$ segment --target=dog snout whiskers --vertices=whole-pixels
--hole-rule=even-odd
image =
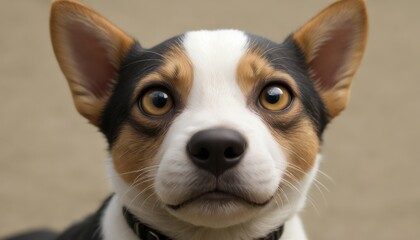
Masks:
[[[218,177],[228,169],[233,167],[241,161],[244,155],[246,149],[247,143],[244,137],[238,132],[234,130],[221,128],[215,128],[201,131],[194,134],[187,145],[187,153],[194,164],[200,168],[205,170]]]

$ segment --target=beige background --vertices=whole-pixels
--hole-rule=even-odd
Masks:
[[[400,239],[409,240],[420,239],[420,120],[419,92],[420,88],[420,1],[368,0],[371,28],[367,52],[360,70],[356,77],[350,106],[329,128],[325,136],[323,171],[329,175],[334,181],[320,175],[319,180],[330,190],[323,193],[325,198],[314,188],[311,195],[313,204],[309,204],[303,213],[307,230],[312,239],[334,240],[373,239],[383,240]],[[2,0],[0,4],[0,229],[0,236],[22,230],[44,226],[61,229],[96,208],[98,204],[110,191],[105,170],[106,146],[103,137],[81,117],[76,113],[65,81],[56,63],[51,49],[48,31],[49,0],[28,1]],[[87,2],[149,47],[171,36],[190,30],[206,28],[238,28],[280,41],[290,32],[302,24],[331,1],[326,0],[216,1],[133,1],[91,1]]]

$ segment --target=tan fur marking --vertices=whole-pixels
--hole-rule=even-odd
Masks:
[[[186,103],[188,94],[192,86],[193,74],[193,68],[191,63],[183,48],[177,45],[172,46],[170,50],[164,54],[164,63],[156,71],[149,74],[141,80],[140,80],[138,85],[136,87],[135,93],[133,96],[133,101],[135,101],[137,96],[144,86],[149,84],[153,82],[157,83],[161,82],[165,82],[174,88],[179,94],[183,103]]]
[[[112,149],[113,162],[116,170],[126,182],[130,184],[136,181],[144,180],[149,177],[155,172],[159,160],[154,158],[165,136],[165,134],[170,125],[171,119],[157,119],[146,116],[139,111],[137,104],[134,104],[131,115],[134,119],[143,125],[152,128],[158,127],[163,129],[163,134],[150,137],[141,136],[134,128],[127,124],[123,127]],[[190,90],[192,86],[193,72],[192,64],[183,49],[178,46],[173,46],[169,51],[164,54],[164,62],[160,68],[140,80],[134,91],[132,101],[137,101],[138,95],[145,87],[154,84],[165,83],[173,88],[181,99],[178,99],[178,104],[185,105]],[[142,185],[137,188],[144,189],[154,182],[149,180]],[[142,169],[147,169],[144,171],[138,171]]]
[[[247,53],[241,58],[237,68],[237,82],[239,86],[243,92],[245,96],[250,96],[255,90],[257,85],[262,83],[265,84],[269,82],[267,81],[278,79],[283,81],[291,87],[295,94],[299,94],[297,90],[297,86],[295,82],[292,77],[288,74],[284,72],[277,70],[270,65],[268,61],[261,56],[261,50],[257,49],[253,49]]]
[[[312,169],[319,151],[320,143],[315,130],[311,122],[307,117],[303,120],[301,120],[294,129],[292,133],[286,135],[275,129],[271,129],[272,134],[281,147],[283,152],[285,153],[288,160],[288,165],[286,169],[286,174],[284,178],[288,183],[296,185],[302,178],[306,176],[307,172]]]
[[[289,75],[272,67],[267,60],[261,56],[261,51],[257,49],[253,49],[240,60],[237,71],[237,78],[238,84],[244,93],[250,100],[250,105],[255,105],[255,98],[259,96],[260,92],[255,92],[255,90],[261,91],[262,89],[258,88],[259,84],[263,83],[263,85],[267,84],[267,80],[279,79],[287,83],[292,90],[295,97],[294,101],[288,110],[280,114],[271,114],[264,110],[258,109],[258,111],[267,124],[270,129],[271,133],[282,149],[286,156],[289,164],[286,170],[285,180],[293,184],[302,179],[312,167],[319,149],[319,140],[313,125],[308,117],[304,116],[288,134],[282,132],[272,125],[276,122],[286,123],[292,121],[301,112],[303,107],[299,99],[300,97],[297,85],[293,78]]]
[[[157,153],[164,138],[164,135],[157,136],[152,138],[141,137],[130,125],[126,124],[122,128],[117,140],[113,146],[112,151],[113,164],[117,173],[128,183],[134,183],[134,181],[143,182],[142,185],[137,186],[142,189],[143,189],[153,183],[150,176],[153,176],[154,171],[156,173],[158,161],[157,163],[154,158]]]
[[[80,2],[71,0],[56,0],[52,3],[50,22],[50,29],[54,52],[62,70],[69,84],[75,105],[80,114],[87,118],[93,125],[100,125],[100,114],[107,101],[112,91],[112,86],[104,93],[100,96],[96,96],[88,90],[80,74],[72,61],[72,54],[68,45],[68,28],[75,25],[79,25],[87,30],[95,33],[97,38],[100,39],[103,45],[102,47],[106,49],[109,60],[115,69],[118,69],[124,57],[130,48],[134,43],[133,39],[102,16]]]

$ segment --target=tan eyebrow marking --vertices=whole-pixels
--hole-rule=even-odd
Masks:
[[[237,69],[237,82],[240,88],[243,92],[245,96],[249,96],[252,92],[255,87],[263,81],[266,81],[272,79],[280,79],[285,82],[298,94],[297,87],[296,83],[290,75],[280,70],[275,69],[265,58],[261,55],[262,51],[258,49],[252,49],[244,55],[240,60]]]

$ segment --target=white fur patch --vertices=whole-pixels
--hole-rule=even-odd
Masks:
[[[123,205],[119,201],[118,196],[113,196],[109,203],[109,204],[105,212],[101,222],[101,229],[103,240],[115,240],[119,239],[130,240],[138,240],[138,238],[130,228],[127,224],[124,218],[122,213],[122,209]]]

